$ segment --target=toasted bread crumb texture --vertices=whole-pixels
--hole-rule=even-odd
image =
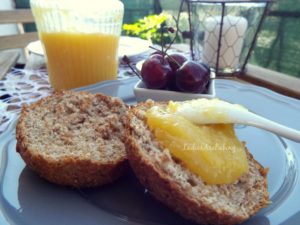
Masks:
[[[36,171],[42,176],[55,183],[77,187],[89,187],[111,182],[121,175],[126,166],[126,156],[125,147],[122,141],[123,135],[123,126],[122,119],[126,112],[126,105],[120,100],[99,94],[66,91],[56,93],[30,106],[23,108],[17,127],[17,149],[29,167]]]
[[[164,149],[154,138],[146,123],[144,115],[145,111],[155,103],[149,101],[134,108],[128,124],[130,135],[127,135],[127,151],[130,164],[142,183],[155,197],[186,218],[202,224],[237,224],[243,222],[260,209],[268,204],[267,179],[266,181],[267,170],[254,160],[251,154],[247,152],[249,163],[249,171],[233,184],[221,185],[207,185],[197,176],[181,165],[180,161],[172,157],[167,149]]]

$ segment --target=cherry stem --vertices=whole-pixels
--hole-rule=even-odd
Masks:
[[[158,52],[162,53],[163,56],[164,56],[168,54],[167,53],[163,51],[159,50],[159,49],[152,46],[150,46],[148,47]],[[165,62],[165,58],[163,57],[163,63]]]
[[[129,58],[125,55],[124,55],[122,59],[123,62],[129,66],[129,67],[136,76],[141,80],[142,80],[142,78],[140,74],[138,73],[140,72],[136,72],[138,71],[134,68],[133,67],[131,64],[131,62]]]
[[[166,53],[160,50],[159,49],[152,46],[149,46],[149,48],[150,48],[159,52],[160,52],[164,55],[166,55]]]
[[[173,62],[177,64],[178,68],[182,67],[181,66],[173,57],[167,54],[166,54]]]
[[[169,58],[175,63],[176,63],[178,67],[182,67],[181,66],[173,57],[168,54],[166,53],[168,52],[161,52],[163,55],[163,56],[167,56]],[[161,51],[160,50],[152,46],[150,46],[148,47],[152,49],[160,52]]]
[[[176,30],[174,38],[172,40],[168,46],[167,46],[165,51],[167,52],[174,43],[176,39],[176,38],[178,35],[179,30],[179,26],[180,14],[182,10],[184,2],[184,0],[182,0],[180,5],[177,17],[177,19],[174,18],[176,23]]]
[[[178,34],[178,29],[177,29],[174,37],[168,46],[166,47],[165,52],[167,52],[171,47],[174,43]]]
[[[159,30],[161,30],[161,41],[160,39],[161,43],[161,51],[164,52],[164,43],[163,38],[164,28],[163,27]]]

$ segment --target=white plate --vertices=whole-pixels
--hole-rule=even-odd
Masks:
[[[215,82],[213,78],[208,84],[207,91],[207,93],[188,93],[176,91],[167,90],[153,89],[148,89],[142,81],[138,81],[134,87],[134,92],[137,102],[147,101],[145,100],[150,99],[157,101],[168,101],[172,100],[177,101],[182,101],[195,99],[200,98],[205,98],[210,99],[216,97],[215,94]]]
[[[0,225],[6,225],[10,224],[17,225],[43,225],[64,224],[81,225],[85,224],[92,225],[187,225],[194,224],[185,220],[151,197],[139,183],[131,172],[115,183],[100,188],[76,190],[53,185],[43,180],[27,168],[15,149],[16,142],[15,137],[15,122],[7,131],[0,136]],[[262,165],[271,169],[268,176],[269,190],[272,204],[247,221],[242,225],[299,225],[300,217],[300,182],[299,178],[300,145],[270,133],[253,127],[240,126],[235,128],[240,139],[246,141],[248,149]],[[216,80],[216,93],[218,98],[244,105],[252,111],[263,116],[291,127],[300,130],[300,101],[280,95],[259,87],[227,80]],[[122,98],[127,104],[135,104],[136,101],[132,90],[137,81],[137,77],[124,80],[109,81],[78,89],[93,92],[100,92]]]
[[[137,100],[137,102],[146,101],[144,100],[151,99],[157,101],[170,101],[168,100],[182,101],[194,99],[199,98],[205,98],[210,99],[216,97],[215,88],[215,83],[214,79],[216,74],[212,71],[210,75],[211,79],[207,88],[207,93],[200,94],[198,93],[187,93],[174,91],[166,90],[149,89],[145,87],[145,85],[142,81],[138,81],[136,85],[134,87],[134,93]],[[140,72],[142,68],[142,66],[145,61],[146,60],[142,60],[136,63],[136,69]]]
[[[120,40],[119,51],[118,53],[119,57],[124,57],[122,56],[126,55],[130,57],[141,54],[148,51],[151,44],[151,42],[149,41],[134,37],[121,36]],[[44,51],[41,43],[40,40],[29,43],[27,47],[30,52],[40,55],[44,55]]]

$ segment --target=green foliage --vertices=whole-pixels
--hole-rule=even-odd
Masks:
[[[143,39],[151,40],[152,42],[157,44],[161,43],[161,29],[166,21],[166,20],[171,16],[166,13],[162,13],[158,15],[150,15],[141,19],[140,19],[136,22],[132,24],[124,24],[123,27],[124,32],[125,30],[126,35],[139,37]],[[163,35],[164,43],[170,42],[168,41],[170,40],[169,36],[165,31]]]
[[[300,66],[299,62],[300,54],[300,37],[299,39],[300,19],[299,15],[300,9],[300,4],[296,4],[297,0],[286,0],[284,1],[275,1],[272,5],[271,12],[276,10],[277,14],[273,16],[267,16],[262,29],[258,37],[254,51],[252,56],[249,62],[257,65],[287,74],[300,78]],[[290,15],[290,13],[294,13],[294,15]]]

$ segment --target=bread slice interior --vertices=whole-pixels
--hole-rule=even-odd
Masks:
[[[51,182],[58,184],[76,187],[92,187],[97,186],[111,182],[119,177],[125,169],[127,159],[123,140],[124,126],[122,120],[126,113],[127,108],[121,100],[100,94],[94,94],[83,92],[78,92],[66,91],[64,92],[59,92],[47,97],[32,105],[23,108],[17,127],[17,150],[29,167]]]
[[[245,147],[249,164],[249,171],[232,184],[216,185],[208,185],[202,179],[191,172],[177,159],[172,156],[169,150],[165,148],[155,139],[154,135],[147,125],[145,115],[146,110],[156,104],[152,101],[148,101],[133,108],[130,115],[130,119],[127,125],[128,131],[126,147],[130,164],[140,181],[150,192],[154,197],[168,206],[186,218],[201,224],[237,224],[244,221],[268,204],[269,198],[267,188],[267,169],[264,169],[253,157]]]

